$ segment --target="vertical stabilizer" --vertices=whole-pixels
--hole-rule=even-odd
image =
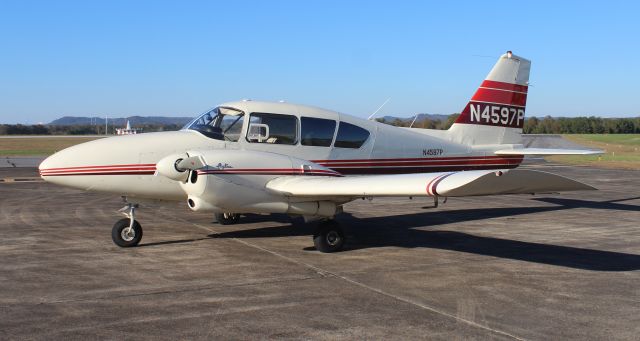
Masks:
[[[509,51],[500,58],[459,116],[448,132],[451,139],[456,142],[471,145],[520,144],[522,130],[524,123],[525,111],[531,62],[528,60],[513,54]]]

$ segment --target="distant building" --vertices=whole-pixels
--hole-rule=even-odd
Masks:
[[[124,135],[137,134],[142,132],[142,129],[138,128],[131,128],[129,120],[127,120],[126,127],[127,128],[116,128],[116,135]]]

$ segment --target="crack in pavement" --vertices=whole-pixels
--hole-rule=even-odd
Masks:
[[[313,279],[317,279],[320,277],[312,276],[305,277],[279,280],[277,280],[252,282],[229,285],[220,285],[199,287],[183,289],[167,290],[156,291],[127,294],[104,296],[74,299],[64,299],[44,301],[37,303],[38,305],[45,304],[50,304],[69,303],[118,299],[123,298],[139,297],[148,296],[190,292],[205,291],[216,289],[223,289],[241,287],[246,287],[267,284],[272,284],[303,281]]]

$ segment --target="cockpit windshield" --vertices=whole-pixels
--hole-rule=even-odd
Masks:
[[[185,126],[184,129],[194,130],[199,132],[206,136],[214,139],[237,142],[240,137],[245,113],[237,109],[226,107],[218,107],[203,114]]]

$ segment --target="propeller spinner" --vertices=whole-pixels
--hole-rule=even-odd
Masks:
[[[185,153],[182,154],[173,154],[163,158],[156,165],[156,173],[176,181],[186,181],[189,175],[188,170],[197,170],[207,166],[201,156],[190,156]]]

